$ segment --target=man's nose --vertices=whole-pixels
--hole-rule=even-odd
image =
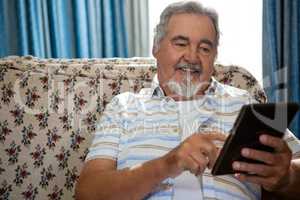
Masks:
[[[199,61],[200,59],[196,48],[195,48],[189,47],[191,48],[186,49],[184,57],[186,61],[187,61],[192,64],[196,64],[200,62]]]

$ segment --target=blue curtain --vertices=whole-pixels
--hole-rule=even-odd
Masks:
[[[51,57],[58,58],[72,58],[95,57],[127,57],[128,55],[125,16],[124,0],[0,0],[0,57],[11,55],[32,55],[43,58],[47,58]]]
[[[269,101],[274,102],[285,101],[300,102],[300,1],[296,0],[264,0],[263,3],[263,74],[264,78],[263,82],[268,96]],[[298,113],[297,117],[293,122],[291,128],[294,133],[299,137],[300,135],[300,114]]]

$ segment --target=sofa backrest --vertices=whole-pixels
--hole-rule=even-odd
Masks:
[[[123,59],[119,58],[107,59],[40,59],[28,56],[26,57],[8,57],[0,60],[0,184],[0,199],[72,199],[74,194],[74,187],[90,145],[97,122],[106,105],[113,96],[125,91],[138,92],[141,88],[150,86],[152,78],[156,72],[156,61],[151,58],[135,58]],[[244,69],[237,67],[216,65],[214,75],[216,79],[224,83],[248,90],[257,100],[262,102],[266,101],[266,96],[254,78]]]

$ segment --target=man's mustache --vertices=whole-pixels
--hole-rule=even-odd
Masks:
[[[177,69],[190,71],[191,72],[196,72],[201,73],[203,68],[202,69],[202,65],[198,64],[184,63],[179,63],[175,65],[175,69],[177,70]]]

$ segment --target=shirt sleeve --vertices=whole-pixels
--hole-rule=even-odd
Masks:
[[[86,161],[91,160],[97,158],[104,158],[108,159],[117,160],[119,149],[120,136],[121,136],[124,130],[122,123],[121,116],[122,107],[117,96],[112,99],[112,100],[106,107],[104,112],[100,119],[100,121],[98,122],[93,141],[89,149],[89,153],[87,154]]]
[[[289,147],[293,154],[293,158],[300,157],[300,142],[298,138],[288,129],[287,129],[284,136],[284,139],[287,143]]]

